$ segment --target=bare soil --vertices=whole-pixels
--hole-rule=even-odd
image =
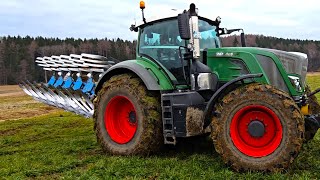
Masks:
[[[320,72],[308,72],[307,75],[310,76],[320,76]]]
[[[8,85],[6,86],[0,86],[0,97],[15,96],[21,96],[26,95],[20,88],[19,86],[15,85]]]
[[[19,86],[15,85],[8,85],[6,86],[0,86],[0,122],[8,120],[24,119],[26,118],[35,117],[41,115],[47,114],[56,111],[59,109],[44,104],[34,100],[34,99],[26,94],[21,90]]]

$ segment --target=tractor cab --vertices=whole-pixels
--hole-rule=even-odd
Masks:
[[[131,31],[139,32],[137,51],[137,59],[144,57],[152,61],[162,68],[170,78],[172,84],[178,89],[205,90],[214,91],[217,89],[218,77],[208,65],[207,67],[207,54],[208,50],[217,49],[221,49],[221,44],[219,36],[237,31],[242,31],[241,36],[241,40],[242,46],[245,46],[244,34],[242,29],[232,29],[228,30],[224,28],[220,28],[221,18],[217,17],[215,21],[199,16],[198,11],[194,4],[191,4],[190,9],[178,15],[158,19],[146,20],[144,16],[144,11],[145,6],[140,6],[142,11],[143,23],[138,25],[132,25],[130,28]]]
[[[147,23],[140,26],[138,26],[139,30],[139,35],[138,50],[137,52],[138,56],[144,56],[152,59],[158,62],[166,68],[174,77],[173,81],[177,84],[185,84],[186,82],[183,73],[183,66],[185,66],[185,70],[188,71],[187,61],[182,61],[182,56],[186,51],[184,47],[190,42],[181,38],[179,33],[178,22],[178,17],[172,17],[153,21]],[[209,20],[205,18],[199,17],[199,24],[200,46],[200,51],[203,52],[203,50],[215,48],[219,48],[221,44],[216,31],[217,27]]]

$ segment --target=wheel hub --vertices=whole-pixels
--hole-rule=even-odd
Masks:
[[[268,155],[274,152],[279,146],[281,142],[282,138],[282,127],[281,122],[276,113],[272,110],[267,107],[260,105],[248,105],[238,110],[233,117],[230,126],[230,137],[233,143],[238,150],[244,154],[253,157],[263,157]]]
[[[248,131],[251,136],[257,138],[259,138],[263,136],[265,132],[265,126],[261,121],[257,120],[253,120],[253,122],[252,120],[248,126]]]

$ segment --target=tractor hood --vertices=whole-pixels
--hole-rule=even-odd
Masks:
[[[306,77],[307,72],[308,62],[307,54],[302,53],[298,52],[289,52],[278,50],[265,48],[251,47],[222,47],[224,48],[215,49],[211,49],[215,51],[218,55],[220,51],[225,53],[228,54],[228,52],[248,52],[252,54],[266,56],[270,57],[271,56],[275,56],[279,59],[283,66],[283,67],[288,74],[294,74],[299,75],[303,84],[304,84]],[[272,67],[268,65],[268,69],[264,69],[271,72],[279,71],[276,69],[272,69]],[[258,60],[261,61],[261,59]]]
[[[263,50],[268,51],[274,54],[279,58],[282,63],[284,68],[287,72],[289,74],[297,74],[301,76],[301,80],[304,84],[306,76],[307,72],[308,62],[307,54],[306,54],[299,52],[289,52],[272,49],[260,48],[256,48]]]

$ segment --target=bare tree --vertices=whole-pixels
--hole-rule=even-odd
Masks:
[[[22,59],[20,62],[19,67],[18,65],[20,72],[18,74],[18,81],[19,81],[28,80],[26,79],[30,80],[30,76],[29,72],[28,63],[25,59]]]
[[[107,52],[108,52],[110,48],[109,42],[106,40],[100,40],[99,42],[98,40],[97,46],[98,54],[104,56],[106,56],[107,58],[108,54]]]
[[[6,69],[5,67],[4,60],[5,62],[4,57],[4,45],[5,47],[4,43],[0,42],[0,85],[3,85],[7,83]]]
[[[87,41],[83,42],[82,42],[79,47],[79,51],[82,53],[92,53],[93,49],[93,44]]]

